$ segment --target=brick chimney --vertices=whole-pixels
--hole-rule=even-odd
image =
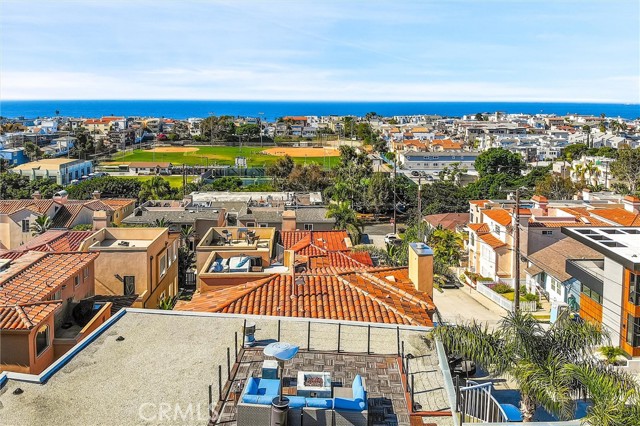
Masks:
[[[96,231],[104,228],[108,227],[108,219],[107,212],[103,210],[96,210],[98,211],[94,211],[93,218],[93,223],[92,230]]]
[[[101,192],[96,190],[97,191],[93,191],[92,194],[93,199],[97,199],[96,200],[101,198]]]
[[[287,210],[283,212],[282,217],[282,231],[295,231],[297,226],[296,218],[296,214],[295,210]]]
[[[626,210],[632,213],[640,213],[640,198],[633,196],[628,195],[623,198],[622,202],[624,206],[625,210]]]
[[[35,191],[32,195],[32,198],[35,200],[40,200],[42,199],[42,195],[39,191]]]
[[[425,244],[421,243],[409,243],[409,277],[417,290],[426,294],[431,298],[433,298],[433,250]]]

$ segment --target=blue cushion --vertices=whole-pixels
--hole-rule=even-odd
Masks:
[[[521,413],[516,406],[515,406],[511,404],[500,404],[501,407],[504,411],[507,417],[507,420],[513,422],[522,422],[523,418]]]
[[[356,400],[352,399],[340,398],[334,398],[334,408],[337,409],[347,410],[354,411],[360,411],[364,410],[366,405],[364,401],[360,399]]]
[[[254,395],[246,394],[242,396],[242,400],[244,403],[248,403],[257,404],[260,396],[256,395]]]
[[[252,377],[247,380],[244,390],[243,394],[255,395],[257,394],[258,388],[259,379],[255,378]]]
[[[314,408],[318,408],[329,409],[333,408],[333,400],[330,398],[306,398],[307,407]]]
[[[278,396],[279,390],[280,380],[276,379],[260,379],[258,389],[258,395],[271,395]]]
[[[352,383],[352,388],[360,387],[364,386],[362,384],[362,379],[360,375],[356,375]]]
[[[297,396],[287,396],[285,397],[289,399],[289,407],[292,408],[298,408],[305,407],[306,405],[306,399],[305,397]]]

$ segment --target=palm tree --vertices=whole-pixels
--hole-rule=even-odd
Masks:
[[[171,222],[164,217],[160,217],[162,218],[157,218],[153,223],[153,225],[154,227],[163,228],[169,227],[171,224]]]
[[[438,228],[431,232],[428,241],[434,252],[434,257],[437,258],[449,266],[458,266],[461,258],[462,251],[464,247],[464,241],[460,233],[446,229]]]
[[[586,177],[586,169],[584,165],[580,163],[576,163],[571,169],[571,173],[574,177],[574,178],[579,180],[580,182],[585,183]]]
[[[584,167],[584,172],[589,175],[589,178],[592,184],[592,185],[596,186],[598,184],[598,180],[601,174],[601,172],[598,166],[593,161],[589,161]]]
[[[154,176],[149,180],[145,181],[141,186],[141,190],[139,196],[140,199],[145,201],[151,199],[166,199],[170,196],[172,191],[169,182],[165,180],[159,176]]]
[[[446,325],[437,327],[432,333],[442,341],[448,352],[458,354],[476,362],[492,375],[506,376],[516,381],[521,393],[521,410],[524,422],[531,421],[536,408],[540,406],[562,419],[572,419],[575,414],[576,402],[573,396],[578,389],[590,391],[594,404],[586,419],[594,424],[603,425],[598,416],[602,411],[601,404],[608,404],[610,411],[628,412],[624,405],[629,402],[638,402],[640,391],[637,384],[625,375],[598,365],[593,354],[592,347],[603,343],[606,338],[598,326],[585,321],[575,321],[566,317],[558,321],[546,330],[531,315],[519,313],[508,313],[495,330],[489,330],[487,326],[474,322],[463,325]],[[618,426],[635,424],[627,420],[627,423],[609,423]],[[617,397],[612,401],[607,401],[610,396]]]
[[[195,231],[193,227],[194,226],[184,226],[181,230],[180,237],[181,241],[181,245],[185,247],[190,247],[190,244],[188,244],[192,239],[195,235]]]
[[[46,215],[41,215],[36,218],[34,222],[29,229],[32,231],[32,236],[40,235],[44,233],[49,229],[50,229],[52,225],[52,221],[50,217]]]
[[[347,201],[341,201],[337,203],[330,204],[328,208],[327,217],[336,219],[334,229],[346,230],[356,245],[359,243],[363,232],[363,226],[361,222],[358,218],[356,212],[352,209],[351,204]]]

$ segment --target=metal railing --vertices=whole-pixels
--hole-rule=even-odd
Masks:
[[[508,417],[496,399],[492,395],[493,384],[490,382],[480,384],[473,381],[467,380],[466,386],[462,387],[457,383],[456,386],[458,390],[457,408],[463,423],[485,423],[504,422],[508,421]]]

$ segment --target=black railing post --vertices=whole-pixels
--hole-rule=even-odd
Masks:
[[[400,355],[400,332],[399,325],[396,329],[397,345],[397,351],[399,357]]]
[[[367,326],[367,353],[368,355],[372,352],[370,350],[371,330],[371,326],[369,323]]]
[[[413,412],[415,411],[414,394],[414,380],[415,376],[412,375],[411,378],[411,390],[410,394],[411,400],[411,412]]]
[[[404,348],[404,341],[402,341],[401,344],[401,365],[402,371],[400,372],[404,375],[406,371],[405,367]]]
[[[409,377],[410,373],[409,358],[406,358],[406,375],[407,381],[406,379],[407,387],[406,391],[408,392],[409,390]]]
[[[277,325],[277,340],[280,341],[281,339],[281,320],[278,320]]]
[[[208,408],[209,416],[211,419],[213,412],[213,404],[212,389],[212,385],[210,385],[208,386],[209,398],[209,404]]]
[[[232,379],[231,378],[230,352],[230,348],[228,346],[227,348],[227,366],[228,380]]]
[[[310,344],[310,340],[311,324],[309,320],[307,330],[307,350],[310,351],[311,349]]]
[[[246,325],[247,321],[248,320],[244,319],[243,328],[243,335],[242,342],[243,348],[246,340]]]
[[[338,323],[338,339],[337,350],[338,354],[340,352],[341,340],[341,323]]]
[[[235,346],[234,350],[235,356],[235,361],[237,364],[238,360],[238,334],[236,330],[235,334],[234,343],[235,341]]]
[[[218,382],[219,400],[221,401],[223,400],[222,389],[222,366],[220,365],[218,365]]]

